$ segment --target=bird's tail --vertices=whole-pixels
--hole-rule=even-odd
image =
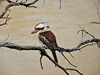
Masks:
[[[53,57],[56,63],[58,63],[58,61],[56,53],[54,49],[52,51],[51,49]]]

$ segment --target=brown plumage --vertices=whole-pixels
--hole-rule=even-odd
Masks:
[[[42,44],[42,46],[46,46],[49,50],[50,49],[53,55],[55,62],[58,63],[58,60],[56,54],[55,49],[59,47],[58,46],[57,44],[55,35],[52,33],[48,25],[47,26],[44,22],[40,22],[42,23],[39,23],[36,25],[34,29],[36,29],[31,33],[33,34],[38,32],[38,36],[40,41]]]
[[[58,60],[56,54],[55,49],[59,47],[58,46],[57,44],[55,35],[50,31],[47,31],[43,32],[39,33],[38,37],[39,35],[39,39],[46,47],[47,45],[48,49],[50,49],[53,55],[55,61],[58,63]],[[43,37],[44,37],[44,38],[43,39]]]

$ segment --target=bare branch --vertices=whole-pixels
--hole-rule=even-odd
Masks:
[[[78,71],[79,70],[67,68],[64,70],[70,70],[75,71],[81,75],[84,75]]]
[[[64,71],[67,75],[68,75],[70,74],[66,71],[69,70],[75,71],[81,75],[84,75],[78,71],[79,70],[68,68],[64,68],[57,63],[46,53],[44,55],[51,61],[58,67]]]
[[[45,4],[45,0],[43,0],[43,7]]]
[[[73,52],[73,51],[76,51],[79,50],[88,46],[93,45],[93,44],[89,44],[89,43],[92,43],[95,42],[95,43],[100,43],[100,39],[94,38],[93,39],[85,40],[85,41],[83,41],[83,42],[79,43],[79,45],[74,48],[71,49],[63,49],[62,51],[61,49],[57,49],[58,51],[61,51],[61,52]],[[88,45],[87,45],[88,44]],[[98,44],[97,44],[98,45]],[[86,46],[85,46],[86,45]],[[83,47],[82,47],[83,46]]]
[[[5,0],[8,1],[10,3],[14,3],[14,2],[10,0]],[[17,2],[19,0],[15,1]]]
[[[67,71],[64,69],[66,68],[64,68],[57,63],[49,56],[45,50],[41,50],[41,53],[45,56],[52,62],[61,69],[68,75],[69,75]]]
[[[98,45],[95,43],[96,44],[90,43],[92,44],[87,44],[79,48],[82,49],[86,47],[89,46]]]
[[[12,18],[8,18],[9,14],[4,18],[6,18],[5,22],[1,24],[0,25],[1,26],[6,25],[9,19],[10,20]]]
[[[65,49],[61,47],[60,47],[54,50],[56,50],[60,52],[71,52],[79,50],[88,46],[93,45],[98,45],[96,46],[100,48],[100,39],[96,38],[91,38],[93,39],[86,40],[80,43],[75,47],[70,49]],[[97,43],[95,44],[88,44],[90,43]]]
[[[45,56],[51,61],[58,67],[64,71],[67,75],[69,75],[67,71],[68,70],[70,70],[75,71],[81,75],[84,75],[77,70],[76,69],[64,68],[54,61],[46,52],[44,47],[38,46],[30,46],[18,45],[13,43],[7,42],[0,42],[0,47],[6,47],[11,49],[15,49],[20,51],[23,50],[37,50],[41,52],[43,56]],[[56,49],[57,51],[66,52],[71,52],[76,51],[82,48],[81,47],[81,46],[92,42],[100,43],[100,39],[93,38],[93,39],[88,40],[84,41],[81,43],[75,48],[70,49],[66,49],[62,48]],[[41,60],[42,59],[42,55],[40,59],[41,68],[43,68]],[[75,67],[73,64],[71,64],[69,60],[67,60],[69,63]]]
[[[6,47],[11,49],[15,49],[20,51],[23,50],[43,50],[44,48],[40,46],[30,46],[18,45],[13,43],[7,42],[0,42],[0,47]]]
[[[99,9],[100,1],[98,0],[97,8],[97,12],[99,20],[100,23],[100,14]]]
[[[96,5],[98,18],[99,18],[99,22],[89,22],[95,24],[100,24],[100,0],[97,0],[97,5]]]
[[[89,22],[95,24],[100,24],[100,22]]]
[[[72,58],[74,58],[72,54],[69,52],[69,54],[70,54]]]
[[[84,29],[79,25],[78,26],[83,30],[80,30],[76,33],[80,33],[78,32],[82,31],[82,38],[85,36],[83,33],[84,32],[94,38],[95,38],[95,37]]]
[[[2,11],[2,14],[0,16],[1,19],[6,13],[10,7],[15,6],[23,6],[28,7],[32,7],[36,8],[36,6],[30,6],[32,5],[39,1],[40,0],[36,0],[32,2],[28,3],[27,3],[20,1],[22,2],[15,1],[17,2],[10,1],[12,0],[6,0],[9,2],[7,3],[11,3],[7,5],[4,11],[3,13]]]
[[[61,6],[62,2],[63,1],[59,0],[60,4],[59,9],[61,9]]]
[[[61,52],[64,58],[68,61],[71,66],[72,64],[72,66],[77,68],[77,66],[73,65],[65,56],[62,52]]]
[[[41,68],[43,69],[42,60],[43,55],[44,54],[40,53],[41,54],[40,61]]]
[[[7,38],[4,40],[5,43],[8,39],[10,35],[11,34],[8,34]]]

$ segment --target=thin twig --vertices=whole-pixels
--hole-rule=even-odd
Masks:
[[[95,44],[91,43],[93,44],[88,44],[84,46],[80,47],[80,49],[87,47],[87,46],[96,45],[96,42]]]
[[[81,75],[84,75],[81,73],[77,70],[75,69],[67,68],[64,70],[70,70],[75,71]]]
[[[43,7],[45,4],[45,0],[43,0]]]
[[[44,54],[45,52],[44,56],[45,56],[58,67],[64,71],[67,75],[69,75],[69,73],[64,69],[66,68],[64,68],[54,61],[46,52],[45,50]]]
[[[74,57],[69,51],[69,53],[74,60]]]
[[[97,42],[97,47],[99,47],[100,49],[100,42]]]
[[[72,65],[72,66],[77,68],[77,66],[73,65],[65,56],[63,53],[64,52],[61,52],[62,56],[67,60],[70,65]]]
[[[42,60],[43,55],[41,55],[40,60],[40,64],[42,69],[43,69]]]
[[[100,23],[100,17],[99,6],[100,4],[98,0],[97,8],[97,12],[99,20]]]
[[[68,68],[64,68],[57,63],[46,53],[45,56],[57,66],[61,69],[68,75],[70,74],[66,71],[69,70],[75,71],[81,75],[84,75],[78,71],[79,70]]]
[[[8,39],[10,35],[11,34],[8,34],[7,38],[4,40],[5,43]]]
[[[1,24],[0,25],[1,26],[6,25],[9,19],[10,20],[12,18],[8,18],[9,14],[4,18],[6,18],[5,22]]]
[[[80,30],[76,33],[80,33],[78,32],[82,31],[82,35],[83,33],[84,32],[94,38],[95,38],[95,36],[91,34],[84,29],[79,25],[78,25],[82,30]]]
[[[100,22],[91,22],[89,23],[96,24],[100,24]]]
[[[62,2],[63,1],[59,0],[60,4],[59,9],[61,9],[61,6]]]
[[[100,24],[100,14],[99,10],[100,0],[97,0],[97,3],[99,4],[96,5],[97,9],[97,13],[99,20],[99,22],[89,22],[95,24]]]

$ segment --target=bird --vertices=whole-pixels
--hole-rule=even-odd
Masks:
[[[56,50],[55,49],[59,48],[57,42],[56,41],[56,37],[55,36],[48,25],[44,22],[41,22],[37,24],[36,25],[34,28],[34,30],[30,33],[33,34],[37,33],[38,35],[38,37],[40,42],[43,47],[46,47],[51,50],[53,57],[55,62],[58,63],[57,55],[56,54]]]

